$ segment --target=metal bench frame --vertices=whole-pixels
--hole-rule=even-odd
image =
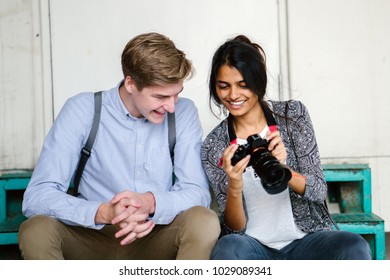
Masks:
[[[360,200],[362,204],[361,207],[362,211],[359,213],[332,213],[332,216],[342,231],[343,230],[354,232],[364,236],[371,235],[375,236],[373,240],[366,237],[370,245],[373,259],[382,260],[386,260],[385,239],[384,220],[372,212],[371,174],[370,168],[365,164],[329,164],[323,166],[325,177],[327,182],[359,182],[361,186],[359,190],[361,198]]]

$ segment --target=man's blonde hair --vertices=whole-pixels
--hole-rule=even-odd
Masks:
[[[167,37],[161,34],[152,32],[139,35],[130,40],[124,48],[121,61],[124,78],[129,76],[134,80],[137,87],[140,90],[147,86],[177,83],[184,80],[193,74],[192,64],[185,56],[184,52],[176,48],[175,44]]]

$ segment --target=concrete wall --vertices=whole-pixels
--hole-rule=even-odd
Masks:
[[[54,113],[57,114],[67,98],[81,91],[90,91],[110,88],[116,85],[122,77],[120,65],[120,55],[125,45],[132,37],[141,33],[153,31],[161,32],[171,38],[177,46],[185,51],[188,57],[193,63],[197,74],[186,83],[182,96],[190,98],[195,102],[199,109],[205,133],[212,129],[218,121],[210,113],[208,103],[208,95],[207,84],[212,55],[217,47],[228,38],[243,32],[255,40],[264,43],[269,59],[270,85],[269,92],[271,96],[278,96],[279,52],[278,19],[277,0],[260,1],[256,0],[243,0],[238,6],[236,0],[199,0],[193,1],[171,0],[165,1],[157,0],[139,1],[119,0],[113,1],[101,0],[93,1],[94,5],[92,10],[90,0],[51,0],[50,5],[51,27],[51,42],[53,69]]]
[[[390,138],[390,111],[388,107],[390,103],[390,58],[389,54],[390,40],[386,26],[390,26],[390,1],[351,0],[313,1],[296,0],[288,2],[289,65],[291,97],[303,101],[309,108],[314,125],[323,163],[367,163],[372,169],[372,198],[373,212],[385,219],[386,231],[390,231],[390,207],[388,202],[390,198],[390,148],[388,142]]]
[[[50,81],[50,73],[45,73],[43,58],[51,53],[42,43],[42,32],[49,28],[48,24],[42,24],[43,20],[48,22],[48,15],[41,17],[39,1],[3,0],[0,3],[0,170],[32,168],[40,151],[43,139],[53,119],[51,93],[51,88],[45,88],[44,80]],[[45,94],[45,90],[50,94]]]
[[[54,118],[67,98],[81,91],[91,91],[110,88],[120,80],[120,56],[123,46],[131,37],[142,32],[155,31],[161,32],[172,38],[194,63],[197,74],[187,85],[183,96],[193,99],[199,109],[205,135],[219,121],[210,114],[208,106],[207,80],[211,56],[217,46],[227,38],[242,32],[263,45],[267,54],[270,79],[269,97],[275,99],[294,98],[305,102],[311,114],[324,163],[368,163],[372,170],[373,211],[386,220],[386,231],[390,231],[390,206],[387,202],[390,198],[390,189],[387,185],[390,180],[390,150],[386,144],[390,134],[390,110],[386,109],[389,99],[387,92],[390,88],[390,74],[389,58],[390,40],[384,28],[390,24],[390,1],[381,0],[349,0],[311,1],[243,0],[238,5],[236,0],[193,1],[167,0],[130,1],[86,0],[0,0],[0,170],[33,168],[45,136]]]

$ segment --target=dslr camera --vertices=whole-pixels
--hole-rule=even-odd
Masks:
[[[270,194],[276,194],[282,192],[287,188],[287,184],[292,175],[290,170],[279,162],[268,150],[268,146],[269,142],[255,133],[247,138],[247,144],[240,145],[237,149],[231,160],[232,165],[237,164],[242,159],[248,155],[251,155],[250,161],[247,166],[253,166],[256,173],[260,178],[264,189]]]

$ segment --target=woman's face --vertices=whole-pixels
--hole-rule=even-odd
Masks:
[[[246,87],[246,83],[240,72],[235,68],[227,65],[223,65],[219,69],[216,82],[216,91],[219,99],[222,103],[234,117],[243,116],[247,114],[255,107],[260,105],[258,101],[258,96]]]

